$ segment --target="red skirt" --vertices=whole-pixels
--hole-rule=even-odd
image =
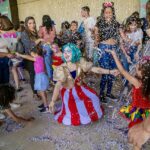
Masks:
[[[88,124],[95,121],[99,120],[103,115],[102,107],[101,107],[99,98],[94,90],[85,85],[79,86],[80,85],[76,85],[71,89],[67,89],[63,88],[61,89],[61,93],[62,103],[61,110],[55,114],[55,121],[56,119],[59,123],[63,123],[65,125],[72,125],[77,126],[83,124]]]

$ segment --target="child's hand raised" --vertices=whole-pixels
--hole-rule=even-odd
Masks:
[[[111,55],[116,55],[116,54],[115,50],[111,50],[107,49],[108,50],[104,50],[107,52],[113,54]]]

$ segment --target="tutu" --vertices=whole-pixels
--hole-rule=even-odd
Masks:
[[[55,114],[55,121],[56,119],[59,123],[63,123],[65,125],[72,125],[77,126],[81,124],[88,124],[95,121],[99,120],[102,116],[103,114],[102,107],[101,107],[99,99],[95,91],[85,85],[80,86],[80,85],[75,84],[75,85],[72,89],[68,89],[62,88],[61,90],[62,106],[60,111]]]
[[[139,123],[140,123],[149,116],[150,112],[150,109],[145,109],[134,107],[130,105],[126,106],[123,106],[120,110],[120,112],[119,112],[121,116],[122,116],[128,120],[130,121],[129,128]]]
[[[40,91],[44,91],[48,89],[49,87],[49,80],[46,74],[43,72],[44,73],[39,73],[35,75],[35,79],[34,90]]]

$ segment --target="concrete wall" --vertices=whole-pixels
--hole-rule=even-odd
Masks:
[[[11,19],[10,7],[9,0],[6,0],[2,3],[0,3],[0,13],[6,15]]]
[[[54,21],[55,21],[57,30],[59,30],[61,22],[65,21],[66,20],[70,21],[74,20],[81,21],[80,11],[81,7],[87,5],[90,7],[91,11],[91,16],[97,17],[100,13],[102,7],[102,3],[105,1],[109,1],[107,0],[16,0],[18,1],[18,5],[19,15],[20,20],[24,20],[26,16],[34,16],[36,20],[38,28],[41,23],[41,19],[44,14],[49,14]],[[140,7],[140,0],[112,0],[115,4],[116,13],[118,21],[121,22],[133,12],[135,11],[139,11]]]

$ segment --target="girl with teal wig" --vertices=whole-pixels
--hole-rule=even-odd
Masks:
[[[72,52],[72,57],[71,62],[74,63],[79,62],[82,55],[80,50],[76,45],[72,43],[67,43],[69,44],[64,45],[62,49],[63,53],[66,48],[67,50]],[[63,54],[62,53],[62,58],[65,63],[66,61]]]

